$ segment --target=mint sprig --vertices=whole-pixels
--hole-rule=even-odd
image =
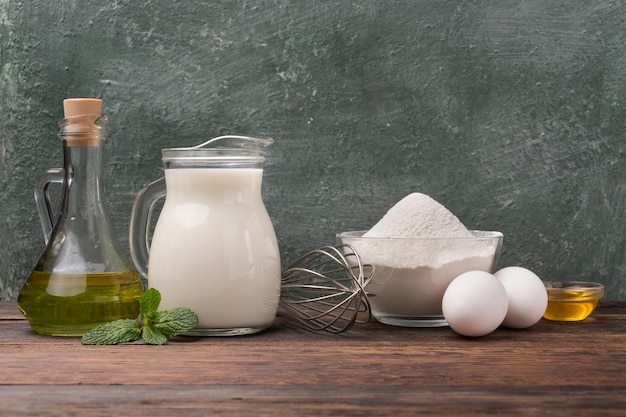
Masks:
[[[158,311],[161,295],[159,291],[153,288],[143,293],[139,300],[141,325],[137,320],[129,319],[116,320],[96,327],[85,334],[82,338],[82,343],[86,345],[111,345],[135,341],[141,338],[148,344],[163,345],[169,339],[194,328],[198,325],[198,316],[188,308],[180,307],[165,311]]]
[[[142,331],[137,321],[133,319],[123,319],[103,324],[91,330],[83,336],[82,341],[83,344],[92,345],[109,345],[135,341],[139,339],[141,336]]]

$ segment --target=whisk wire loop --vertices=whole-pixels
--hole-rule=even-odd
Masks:
[[[370,281],[374,271],[373,266],[364,264],[355,249],[349,245],[341,245],[336,247],[326,246],[310,251],[291,264],[282,274],[280,306],[289,315],[310,330],[340,333],[348,330],[357,322],[365,322],[371,319],[371,312],[365,288]]]

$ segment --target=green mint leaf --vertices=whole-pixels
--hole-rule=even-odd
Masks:
[[[152,321],[154,318],[154,316],[157,312],[159,305],[161,301],[161,295],[159,291],[153,288],[151,288],[144,292],[141,296],[139,300],[141,316],[141,320],[145,323]]]
[[[86,345],[111,345],[139,340],[142,332],[137,321],[133,319],[122,319],[98,326],[86,333],[82,338],[82,343]]]
[[[107,323],[97,327],[86,333],[82,339],[82,343],[88,345],[110,345],[134,341],[142,338],[146,344],[161,345],[166,343],[168,339],[192,329],[198,325],[198,316],[188,308],[181,307],[166,311],[159,312],[158,308],[161,300],[161,293],[155,289],[150,289],[143,293],[139,300],[140,308],[140,316],[143,326],[141,327],[137,320],[129,319],[123,319]]]
[[[183,333],[194,328],[199,324],[197,315],[193,311],[188,308],[183,307],[179,307],[170,310],[159,312],[156,322],[152,324],[168,339]]]
[[[148,325],[149,326],[154,324],[154,323],[158,322],[159,312],[154,312],[144,315],[142,315],[142,321],[144,325]]]
[[[143,326],[142,336],[144,341],[149,344],[156,345],[162,345],[166,343],[168,338],[157,328],[151,325],[147,324]]]

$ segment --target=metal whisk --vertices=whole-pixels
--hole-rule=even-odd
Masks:
[[[283,271],[281,289],[280,306],[284,312],[310,330],[337,333],[349,330],[356,322],[364,322],[369,320],[371,316],[370,308],[365,288],[371,279],[375,268],[370,265],[364,265],[356,251],[349,245],[335,246],[325,246],[308,252]]]

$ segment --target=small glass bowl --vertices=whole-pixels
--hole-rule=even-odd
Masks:
[[[604,294],[604,287],[601,283],[574,281],[565,281],[561,282],[545,282],[548,298],[548,304],[543,317],[548,320],[557,321],[581,321],[588,317],[593,311]]]

